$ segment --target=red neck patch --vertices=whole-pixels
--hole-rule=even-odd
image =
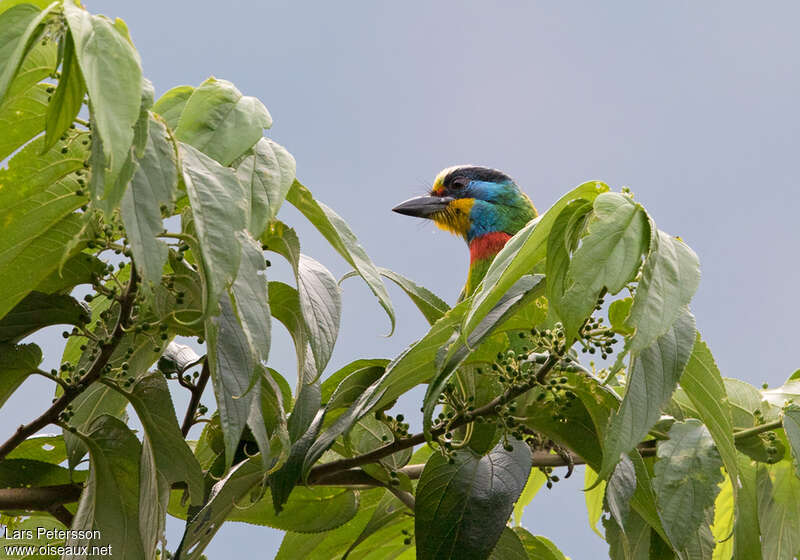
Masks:
[[[492,232],[483,235],[472,240],[469,245],[470,251],[470,265],[477,261],[494,257],[504,246],[512,236],[504,232]]]

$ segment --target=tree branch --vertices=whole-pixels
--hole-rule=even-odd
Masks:
[[[90,385],[101,377],[108,362],[117,347],[130,320],[131,312],[136,295],[138,278],[135,267],[131,266],[131,275],[127,287],[120,299],[120,313],[119,318],[110,338],[99,347],[100,351],[87,372],[76,384],[69,385],[58,399],[40,416],[28,424],[19,426],[16,432],[4,443],[0,447],[0,462],[23,441],[49,424],[56,423],[60,415],[70,403]]]
[[[488,403],[468,413],[456,416],[453,420],[430,431],[430,438],[433,439],[449,431],[462,426],[471,422],[477,417],[492,417],[497,415],[500,407],[530,390],[537,385],[542,384],[548,374],[560,359],[557,355],[551,354],[537,372],[535,377],[524,383],[510,387],[505,392]],[[311,484],[336,472],[350,469],[373,462],[407,448],[420,444],[426,441],[425,433],[419,433],[409,437],[398,439],[391,443],[364,454],[319,465],[311,469],[308,479]]]
[[[83,489],[83,484],[73,483],[51,486],[22,488],[0,488],[0,510],[48,511],[52,513],[52,509],[65,503],[77,502]]]
[[[195,423],[195,414],[198,407],[207,383],[210,376],[210,372],[208,364],[208,359],[206,358],[203,365],[201,373],[196,383],[190,388],[191,394],[191,398],[180,430],[185,438],[190,430]],[[182,373],[179,373],[179,381],[181,378]]]

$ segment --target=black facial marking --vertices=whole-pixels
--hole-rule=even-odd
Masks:
[[[498,183],[513,181],[508,175],[499,170],[477,166],[464,166],[455,169],[446,176],[442,183],[443,187],[448,190],[453,190],[466,187],[472,181],[482,181]]]

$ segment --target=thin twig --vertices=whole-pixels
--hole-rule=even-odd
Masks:
[[[191,393],[191,397],[181,428],[181,432],[185,438],[190,430],[195,423],[195,415],[210,375],[208,362],[207,358],[204,362],[201,373],[196,384],[192,385],[190,389]],[[182,374],[183,373],[179,373],[179,379]]]
[[[135,267],[132,266],[130,280],[120,299],[120,311],[119,318],[109,339],[104,343],[100,345],[98,355],[86,373],[74,384],[65,389],[61,396],[40,416],[28,424],[19,426],[15,433],[4,443],[0,447],[0,462],[21,443],[44,427],[57,422],[61,413],[88,387],[100,378],[108,362],[118,345],[129,320],[137,291],[138,277]]]

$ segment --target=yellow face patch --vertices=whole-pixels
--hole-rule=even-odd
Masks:
[[[461,236],[466,236],[471,226],[470,217],[470,212],[474,202],[474,198],[462,198],[451,201],[446,210],[435,215],[433,219],[437,226],[442,229]]]

